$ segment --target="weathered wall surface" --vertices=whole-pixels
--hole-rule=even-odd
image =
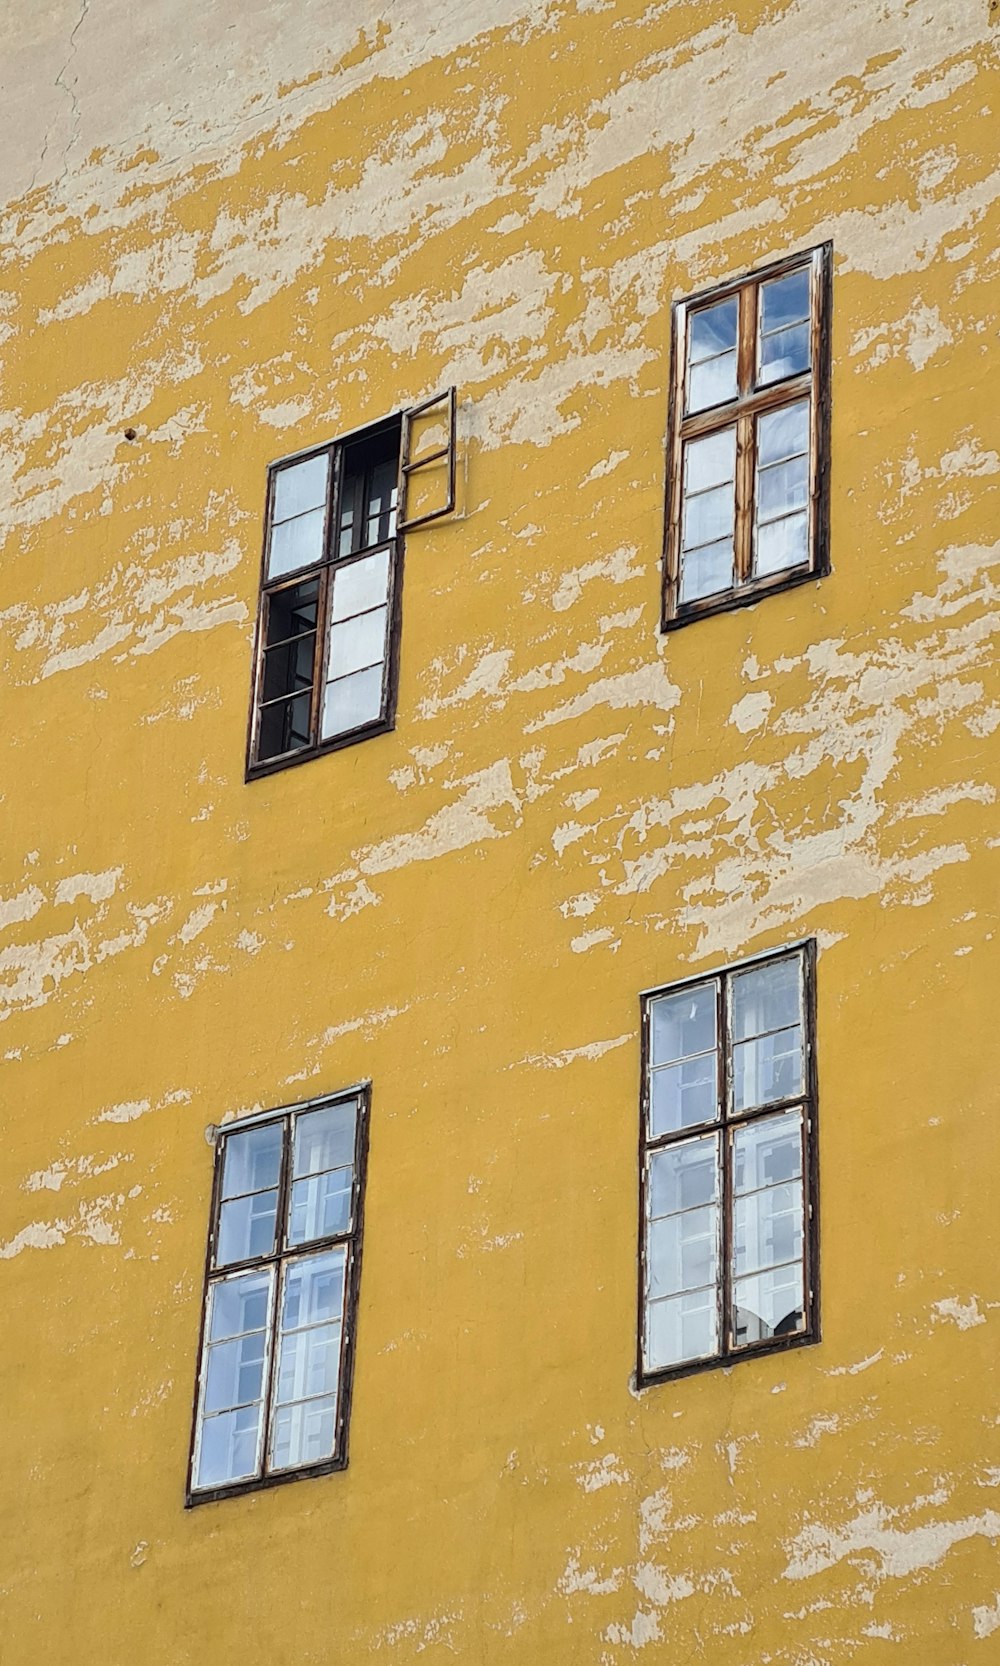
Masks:
[[[4,1122],[0,1279],[5,1320],[0,1595],[4,1666],[421,1660],[606,1665],[670,1652],[727,1666],[837,1666],[904,1655],[923,1666],[996,1661],[1000,1644],[997,1143],[997,451],[998,43],[986,0],[740,0],[489,0],[130,4],[3,6],[0,274],[0,1039]],[[638,990],[807,935],[819,938],[823,1343],[634,1393]],[[211,1168],[205,1125],[372,1077],[375,1088],[350,1468],[344,1473],[186,1512],[182,1509]],[[834,240],[832,576],[664,637],[657,632],[670,300],[826,237]],[[409,540],[396,732],[247,786],[242,760],[266,461],[380,416],[453,380],[461,394],[462,515]]]

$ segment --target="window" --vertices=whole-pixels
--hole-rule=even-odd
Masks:
[[[663,628],[669,628],[706,613],[752,602],[765,593],[827,572],[827,488],[831,250],[829,244],[678,304],[674,307]]]
[[[400,618],[401,534],[453,511],[455,500],[455,389],[451,389],[391,419],[341,440],[278,462],[269,471],[261,593],[255,653],[255,685],[248,745],[247,777],[269,772],[393,727]],[[435,469],[445,473],[445,502],[412,509],[413,493],[428,484],[440,495]]]
[[[218,1137],[188,1498],[193,1503],[304,1474],[322,1473],[344,1466],[357,1299],[368,1099],[365,1089],[232,1126]]]
[[[643,1053],[639,1380],[682,1372],[780,1346],[818,1339],[815,1050],[814,1045],[814,945],[809,944],[643,996]]]

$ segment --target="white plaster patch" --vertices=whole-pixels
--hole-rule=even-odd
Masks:
[[[981,1606],[975,1607],[971,1610],[976,1639],[982,1640],[994,1634],[1000,1627],[1000,1593],[997,1593],[993,1604],[989,1606]]]
[[[581,485],[586,485],[598,479],[606,477],[616,469],[623,461],[627,460],[629,454],[625,451],[612,451],[606,457],[599,460],[582,480]]]
[[[827,1374],[831,1376],[856,1375],[866,1371],[882,1359],[884,1352],[884,1348],[879,1348],[876,1352],[851,1365],[831,1367]]]
[[[959,1330],[967,1330],[976,1326],[986,1323],[986,1315],[981,1312],[976,1297],[971,1297],[964,1301],[954,1296],[937,1301],[932,1304],[935,1319],[947,1320],[955,1324]]]
[[[765,723],[773,705],[773,698],[769,693],[763,691],[745,695],[733,708],[729,720],[742,733],[748,733],[760,728]]]
[[[553,1054],[542,1054],[530,1055],[504,1068],[513,1069],[525,1066],[560,1069],[580,1060],[592,1061],[600,1058],[610,1051],[634,1041],[634,1035],[630,1032],[614,1038],[585,1044]]]
[[[582,1568],[578,1553],[569,1556],[566,1568],[557,1583],[557,1588],[560,1593],[567,1596],[583,1593],[591,1595],[606,1595],[615,1592],[620,1588],[622,1577],[622,1570],[618,1567],[602,1579],[594,1568]]]
[[[24,922],[33,918],[44,905],[45,899],[43,892],[36,886],[30,886],[11,897],[0,901],[0,928]]]
[[[628,1484],[629,1476],[621,1466],[621,1461],[616,1454],[606,1454],[604,1457],[575,1466],[577,1483],[586,1492],[598,1491],[612,1485],[620,1486]]]
[[[903,1512],[877,1504],[860,1511],[839,1529],[817,1523],[804,1527],[786,1547],[790,1557],[782,1577],[792,1580],[812,1578],[848,1558],[863,1557],[870,1576],[878,1580],[904,1578],[938,1565],[955,1545],[980,1536],[995,1542],[1000,1535],[1000,1513],[993,1511],[954,1520],[940,1520],[906,1528],[894,1525]]]
[[[100,873],[83,873],[61,880],[57,885],[53,899],[56,904],[71,903],[82,895],[95,904],[109,899],[115,892],[122,872],[120,867]]]
[[[630,1646],[637,1649],[651,1642],[662,1641],[662,1636],[656,1614],[639,1610],[628,1627],[617,1623],[610,1625],[604,1635],[607,1641]]]

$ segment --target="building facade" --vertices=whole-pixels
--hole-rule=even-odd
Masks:
[[[844,1666],[896,1657],[936,1666],[1000,1660],[997,1137],[997,484],[998,16],[988,0],[652,4],[647,0],[375,0],[366,5],[9,0],[1,19],[0,502],[0,1057],[3,1087],[0,1654],[5,1666],[461,1660],[488,1666],[606,1666],[678,1653],[728,1666]]]

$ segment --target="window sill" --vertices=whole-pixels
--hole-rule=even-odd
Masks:
[[[281,772],[359,743],[393,731],[395,727],[395,717],[388,717],[335,737],[316,746],[303,748],[293,753],[283,754],[275,758],[247,765],[244,777],[245,783]]]
[[[798,568],[776,575],[771,579],[760,581],[692,602],[680,604],[674,613],[661,617],[660,631],[666,633],[704,618],[754,605],[769,597],[786,591],[811,581],[817,581],[829,575],[829,567]]]
[[[648,1371],[639,1366],[635,1375],[635,1387],[640,1391],[671,1381],[713,1370],[731,1368],[749,1360],[806,1346],[817,1345],[821,1339],[817,1329],[765,1340],[728,1353],[656,1370]]]
[[[190,1509],[198,1506],[269,1489],[292,1482],[324,1476],[347,1468],[347,1458],[345,1454],[322,1462],[247,1480],[198,1490],[187,1490],[185,1497],[185,1508]]]

